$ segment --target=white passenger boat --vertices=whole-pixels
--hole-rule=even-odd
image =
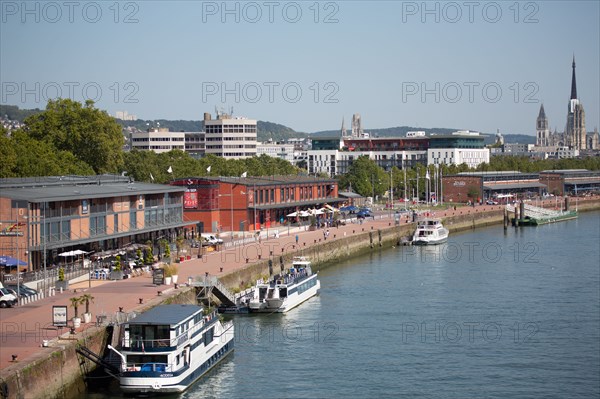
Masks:
[[[232,322],[222,323],[215,311],[205,315],[202,306],[192,305],[160,305],[123,324],[124,331],[120,351],[110,346],[121,358],[121,371],[119,375],[120,387],[126,393],[158,393],[181,392],[185,390],[194,382],[217,364],[234,349],[234,327]]]
[[[268,281],[258,280],[254,290],[254,296],[249,302],[249,312],[255,312],[280,313],[287,312],[313,296],[317,295],[320,289],[320,284],[317,273],[312,273],[310,260],[305,257],[294,257],[292,266],[286,273],[276,276]]]
[[[413,235],[412,241],[413,245],[430,245],[441,244],[447,240],[449,232],[442,224],[440,219],[425,219],[417,222],[417,227]]]

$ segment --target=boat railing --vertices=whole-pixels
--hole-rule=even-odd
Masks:
[[[128,348],[135,349],[139,349],[143,351],[158,348],[168,348],[176,345],[177,341],[169,338],[156,339],[150,340],[136,338],[134,337],[123,341],[125,341],[123,346]]]

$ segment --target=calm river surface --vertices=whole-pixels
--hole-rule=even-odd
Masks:
[[[260,315],[236,316],[236,352],[180,397],[185,398],[248,398],[431,397],[454,398],[474,397],[517,398],[531,397],[586,398],[600,397],[600,212],[582,213],[579,219],[546,226],[504,230],[500,226],[453,234],[446,245],[426,248],[401,247],[346,261],[320,271],[322,294],[285,315]],[[99,392],[88,392],[88,399],[120,396],[117,385],[113,384]]]

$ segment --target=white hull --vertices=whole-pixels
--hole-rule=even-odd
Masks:
[[[232,338],[228,349],[219,354],[217,359],[203,367],[201,362],[190,367],[187,371],[175,377],[164,377],[160,376],[156,377],[120,377],[120,388],[123,392],[130,393],[180,393],[186,390],[195,382],[214,367],[229,354],[233,352],[233,340]],[[220,349],[216,349],[210,352],[218,353]]]
[[[320,290],[320,282],[316,276],[316,284],[312,287],[300,294],[292,295],[283,299],[268,299],[263,302],[250,302],[250,307],[249,305],[250,312],[263,313],[286,313],[312,297],[318,294]]]
[[[135,323],[136,319],[142,319],[143,315],[129,322],[125,330],[121,352],[116,352],[122,357],[121,372],[119,376],[120,387],[123,392],[140,394],[171,393],[183,392],[210,370],[234,350],[234,326],[232,322],[223,323],[217,318],[216,313],[206,316],[191,312],[178,324],[168,323],[160,326],[163,332],[168,327],[168,336],[141,339],[137,336],[132,336],[131,332],[133,328],[153,330],[161,322],[152,320],[151,324],[145,320]],[[168,317],[168,309],[162,313],[162,317]]]
[[[413,241],[414,246],[415,245],[438,245],[443,243],[447,241],[447,236],[439,238],[426,240],[428,239],[417,239]]]
[[[413,245],[437,245],[446,242],[449,235],[448,229],[444,228],[440,220],[436,219],[426,219],[418,222],[412,241]]]

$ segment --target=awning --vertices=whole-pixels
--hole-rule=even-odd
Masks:
[[[301,201],[283,203],[269,204],[264,204],[253,206],[249,206],[248,209],[266,210],[288,208],[293,208],[295,209],[310,206],[314,206],[329,203],[339,203],[345,200],[342,198],[327,198],[325,199],[321,199]]]
[[[565,180],[564,184],[570,186],[581,185],[600,184],[600,179],[589,179],[587,180],[583,180],[571,181]]]
[[[340,197],[351,198],[365,198],[361,195],[353,192],[338,192],[338,194]]]
[[[5,266],[16,266],[18,265],[25,266],[28,264],[27,263],[16,258],[9,256],[3,255],[1,256],[0,257],[0,265]]]
[[[544,188],[547,186],[538,182],[532,182],[528,183],[511,183],[487,185],[483,186],[484,190],[489,190],[493,191],[498,190],[523,189],[531,188],[533,189]]]

